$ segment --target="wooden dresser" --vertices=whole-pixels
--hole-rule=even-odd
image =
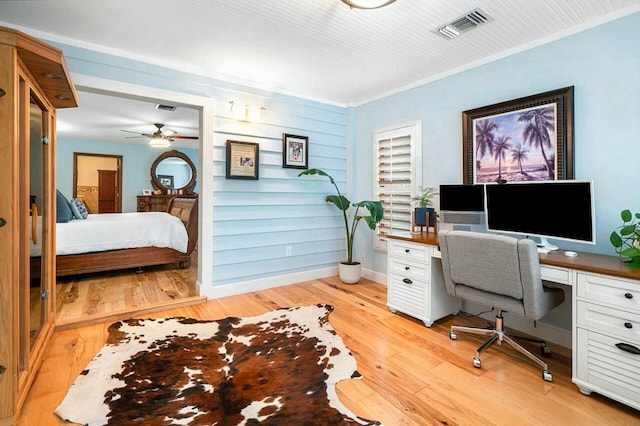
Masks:
[[[177,196],[181,198],[198,198],[198,195],[174,195],[161,194],[157,195],[143,195],[137,196],[137,212],[163,212],[167,211],[167,208],[171,199]]]

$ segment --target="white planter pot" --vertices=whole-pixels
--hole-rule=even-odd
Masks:
[[[359,263],[351,265],[343,263],[339,263],[339,276],[342,282],[349,284],[353,284],[357,283],[360,279],[361,275],[361,264]]]

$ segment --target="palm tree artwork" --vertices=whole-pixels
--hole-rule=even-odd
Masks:
[[[556,111],[554,106],[548,104],[537,107],[514,111],[483,118],[479,118],[474,121],[475,178],[477,183],[488,182],[521,181],[540,181],[551,180],[555,179],[555,155],[556,127],[555,117]]]
[[[539,147],[541,154],[544,159],[549,179],[554,179],[554,169],[550,166],[549,161],[546,155],[545,148],[552,148],[551,138],[549,133],[555,131],[554,114],[554,110],[550,107],[545,107],[529,110],[519,114],[518,121],[526,123],[523,133],[523,138],[525,143],[529,143],[532,147]]]
[[[506,153],[511,149],[510,136],[500,135],[495,141],[493,145],[494,158],[498,160],[498,179],[502,179],[502,160],[506,160]]]
[[[525,173],[522,166],[522,162],[528,158],[528,149],[521,144],[517,144],[514,148],[511,149],[511,159],[515,162],[517,162],[521,174]]]

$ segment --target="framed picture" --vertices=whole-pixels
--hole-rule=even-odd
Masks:
[[[574,179],[573,104],[573,86],[555,90],[462,112],[463,114],[463,183],[476,183],[520,181],[541,181]]]
[[[158,179],[160,182],[160,184],[167,188],[174,188],[174,176],[172,175],[157,175]]]
[[[148,196],[152,195],[152,190],[150,189],[143,189],[142,191],[142,195],[144,196]]]
[[[308,169],[308,137],[288,134],[283,134],[282,138],[283,142],[282,155],[283,161],[282,168]]]
[[[248,179],[259,180],[259,144],[255,143],[227,140],[226,147],[226,179]]]

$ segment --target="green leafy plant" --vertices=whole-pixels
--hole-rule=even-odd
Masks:
[[[349,199],[340,193],[339,189],[333,178],[325,172],[319,169],[309,169],[300,173],[298,177],[302,176],[317,175],[326,177],[335,188],[337,195],[326,195],[326,201],[335,205],[343,213],[347,242],[347,261],[343,263],[351,265],[359,263],[353,261],[353,244],[356,230],[360,220],[364,220],[371,230],[375,230],[378,223],[382,220],[384,211],[381,202],[377,201],[362,201],[352,204]],[[351,206],[355,207],[355,212],[349,226],[349,216],[348,212]],[[370,212],[368,216],[359,215],[360,208],[364,208]]]
[[[630,259],[629,267],[640,268],[640,213],[633,214],[629,209],[621,211],[620,217],[624,223],[610,234],[610,241],[622,260],[623,257]]]
[[[425,208],[433,206],[433,200],[434,196],[438,194],[435,188],[429,187],[424,188],[419,186],[419,195],[412,197],[412,200],[417,202],[418,207]]]

